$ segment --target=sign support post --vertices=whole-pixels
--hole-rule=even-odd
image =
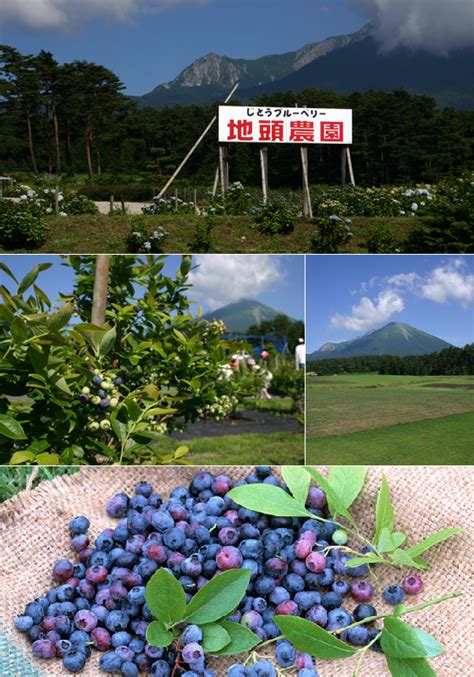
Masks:
[[[350,150],[348,146],[343,146],[341,149],[341,168],[342,186],[346,185],[347,181],[347,168],[349,171],[349,177],[351,185],[355,187],[355,180],[352,163]]]
[[[303,177],[303,216],[312,219],[313,217],[310,192],[309,182],[308,161],[308,150],[307,146],[301,146],[300,149],[302,163]]]
[[[268,201],[269,184],[268,179],[268,149],[266,146],[260,148],[260,158],[261,172],[262,182],[263,204],[266,205]]]
[[[229,186],[229,169],[228,148],[226,144],[219,144],[219,164],[220,170],[221,190],[223,196]]]

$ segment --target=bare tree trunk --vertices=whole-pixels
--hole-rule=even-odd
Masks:
[[[56,104],[57,103],[53,102],[52,107],[53,116],[54,132],[55,143],[56,155],[56,170],[58,173],[61,172],[61,155],[60,148],[59,129],[59,125]]]
[[[91,150],[93,134],[92,129],[88,127],[86,130],[86,149],[88,169],[89,173],[89,177],[92,178],[93,176],[93,172],[92,159]]]
[[[37,177],[39,174],[38,166],[37,164],[34,149],[33,136],[31,122],[31,118],[29,108],[26,113],[27,126],[28,130],[28,138],[30,154],[34,173]]]
[[[66,162],[68,171],[72,172],[72,146],[71,135],[70,124],[69,120],[66,120]]]
[[[97,255],[96,260],[95,276],[94,280],[93,301],[91,319],[91,323],[102,327],[105,323],[105,318],[107,302],[107,293],[109,273],[109,267],[110,255],[105,255]]]

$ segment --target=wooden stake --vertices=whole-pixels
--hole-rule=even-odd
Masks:
[[[350,181],[351,181],[352,186],[356,186],[355,179],[352,163],[350,149],[351,148],[347,147],[346,152],[347,162],[349,170]]]
[[[303,176],[303,216],[313,219],[313,216],[309,184],[308,163],[308,150],[306,146],[301,146],[300,148],[302,164]]]
[[[59,215],[59,187],[56,183],[54,198],[55,210],[55,214],[58,215]]]
[[[178,208],[178,190],[176,187],[175,192],[175,200],[174,211],[176,212]]]
[[[109,270],[109,265],[110,255],[105,255],[97,255],[96,261],[93,296],[93,301],[91,317],[91,323],[95,325],[102,326],[105,324],[105,317],[107,301],[107,294]]]
[[[111,195],[110,198],[109,214],[113,214],[114,210],[114,195]]]
[[[215,197],[216,195],[219,182],[220,171],[219,166],[217,166],[215,174],[212,192],[212,196]]]
[[[122,213],[125,213],[126,209],[125,208],[124,196],[122,194],[121,199],[121,205]]]
[[[346,186],[346,177],[347,159],[346,146],[342,146],[344,147],[341,147],[341,178],[342,186]]]
[[[269,187],[268,178],[268,148],[263,146],[260,150],[260,160],[261,170],[262,186],[263,200],[263,204],[267,204],[268,198]]]
[[[220,171],[221,191],[224,196],[226,191],[229,186],[229,170],[228,153],[228,149],[226,144],[219,144],[219,165]]]
[[[217,115],[215,115],[210,122],[178,167],[165,185],[158,194],[158,198],[162,197],[163,195],[170,186],[186,164],[189,159],[195,151],[212,127],[217,119]],[[237,89],[239,85],[238,81],[232,89],[224,101],[224,104],[230,100]]]

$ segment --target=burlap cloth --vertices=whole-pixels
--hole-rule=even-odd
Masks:
[[[22,612],[26,602],[43,593],[51,587],[51,568],[56,558],[74,556],[69,547],[68,522],[75,514],[85,514],[91,521],[90,534],[95,537],[99,531],[115,523],[104,511],[105,501],[117,491],[132,492],[135,482],[145,479],[154,485],[155,490],[165,495],[173,486],[188,483],[196,469],[188,467],[138,468],[85,468],[72,477],[66,476],[41,483],[34,491],[21,493],[0,507],[0,533],[3,541],[0,559],[1,588],[0,605],[0,675],[11,677],[64,675],[60,660],[38,660],[32,657],[28,642],[12,627],[15,616]],[[474,672],[472,605],[473,571],[473,469],[468,467],[388,467],[383,470],[389,477],[395,511],[397,528],[407,532],[411,544],[432,532],[445,527],[463,526],[465,531],[450,542],[435,546],[426,556],[432,567],[424,574],[425,588],[413,604],[461,589],[466,595],[411,615],[406,619],[436,636],[446,648],[446,653],[431,662],[441,677],[470,677]],[[364,532],[371,536],[377,489],[382,468],[371,468],[364,490],[353,511]],[[340,661],[317,661],[320,677],[350,677],[354,668],[354,658]],[[391,609],[381,599],[381,592],[387,583],[400,582],[402,575],[397,569],[383,568],[377,575],[375,605],[379,613]],[[361,674],[368,677],[388,676],[383,657],[369,651]],[[94,652],[82,674],[88,677],[101,674],[97,666],[99,652]],[[235,480],[244,476],[249,469],[239,467],[221,468],[209,470],[228,473]],[[223,677],[231,661],[222,659],[212,665],[219,677]]]

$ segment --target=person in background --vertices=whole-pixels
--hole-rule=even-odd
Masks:
[[[297,370],[305,368],[306,356],[306,351],[304,338],[299,338],[298,343],[295,350],[295,362]]]

